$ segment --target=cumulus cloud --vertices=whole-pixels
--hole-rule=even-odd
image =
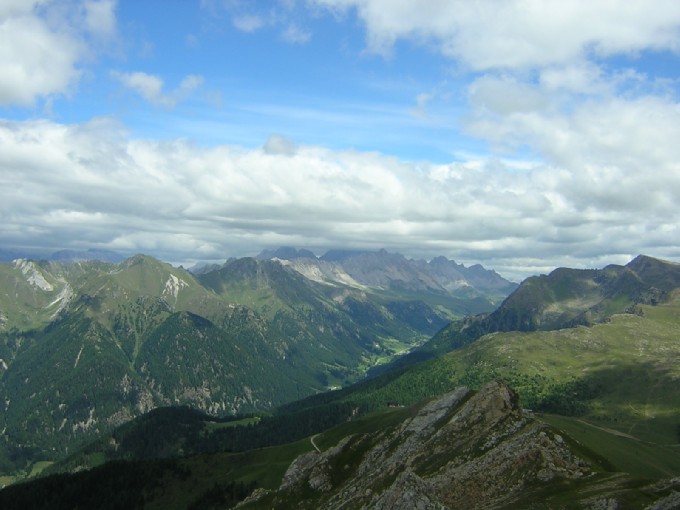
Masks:
[[[506,156],[531,154],[537,163],[529,170],[491,164],[491,156],[478,171],[480,185],[460,188],[452,198],[475,207],[464,209],[479,220],[481,240],[462,235],[461,248],[481,255],[493,249],[506,268],[516,264],[538,268],[557,257],[572,266],[620,256],[620,263],[633,252],[652,251],[662,246],[668,256],[679,254],[668,234],[678,234],[672,203],[680,191],[680,146],[675,142],[680,134],[680,111],[675,84],[665,89],[654,78],[634,69],[636,54],[655,52],[680,53],[680,3],[670,0],[648,1],[570,2],[483,0],[476,2],[461,0],[421,3],[404,0],[313,0],[316,5],[332,10],[338,16],[356,15],[365,25],[367,50],[388,56],[400,39],[425,46],[458,64],[458,73],[469,71],[472,78],[468,86],[469,111],[460,118],[466,132],[489,143],[492,153]],[[630,67],[607,66],[607,57],[620,56]],[[485,222],[494,216],[499,228],[495,235]],[[421,111],[430,98],[425,93],[416,99]],[[526,253],[540,254],[532,262]],[[528,204],[534,205],[533,217]]]
[[[32,106],[37,99],[67,93],[76,85],[83,71],[78,66],[90,55],[91,47],[89,43],[102,37],[112,37],[116,31],[115,0],[90,1],[60,5],[44,0],[17,1],[4,1],[0,7],[0,105]]]
[[[181,82],[176,89],[168,93],[164,93],[165,83],[160,77],[142,72],[129,72],[112,71],[111,76],[128,88],[136,92],[153,105],[167,108],[171,108],[175,107],[177,103],[189,97],[203,82],[203,77],[195,75],[187,75]]]
[[[275,243],[317,248],[344,246],[393,249],[413,256],[454,255],[462,261],[483,261],[507,275],[521,277],[529,270],[565,264],[583,266],[596,260],[620,261],[641,252],[666,256],[674,255],[680,215],[672,200],[680,190],[680,168],[667,163],[662,174],[640,170],[630,182],[617,167],[593,164],[578,174],[535,162],[517,162],[481,158],[441,165],[408,163],[376,153],[328,150],[317,146],[298,145],[274,135],[262,149],[246,149],[232,146],[198,147],[186,142],[161,142],[130,139],[122,128],[110,120],[102,119],[83,125],[68,126],[45,121],[1,123],[0,128],[0,215],[3,219],[0,244],[11,246],[31,246],[38,241],[58,249],[71,239],[69,247],[97,246],[129,251],[141,251],[179,262],[250,254]],[[658,147],[660,161],[677,154],[669,135]],[[677,112],[665,116],[665,127],[678,131],[680,125]]]
[[[472,103],[475,109],[468,119],[467,128],[476,135],[494,142],[517,146],[529,145],[551,163],[576,172],[591,165],[612,167],[633,175],[645,167],[660,173],[676,167],[680,151],[674,140],[680,135],[680,104],[668,97],[645,95],[622,97],[615,94],[589,96],[565,109],[546,86],[521,83],[485,76],[470,86]]]
[[[76,66],[83,50],[79,41],[71,36],[54,32],[45,22],[30,12],[18,14],[18,10],[9,10],[10,16],[4,18],[0,23],[0,74],[4,77],[0,81],[0,104],[7,105],[16,104],[29,107],[37,97],[66,92],[70,86],[78,80],[80,73]]]
[[[635,52],[648,49],[680,51],[680,4],[674,0],[657,0],[652,7],[647,0],[595,2],[583,0],[564,2],[509,0],[484,0],[473,2],[465,0],[451,0],[427,2],[414,2],[410,0],[312,0],[316,4],[340,13],[353,9],[366,26],[368,49],[381,54],[389,53],[396,40],[406,39],[435,45],[442,54],[455,59],[473,70],[508,69],[525,69],[572,62],[594,54],[600,56]]]
[[[515,278],[561,265],[597,267],[610,262],[625,262],[638,253],[680,259],[677,199],[680,194],[680,108],[674,83],[660,94],[658,81],[639,70],[607,66],[606,57],[620,56],[633,67],[635,53],[680,50],[680,3],[674,0],[610,2],[518,0],[496,1],[328,0],[280,1],[264,9],[251,2],[203,0],[201,4],[212,13],[226,12],[234,27],[241,31],[277,30],[286,43],[310,42],[300,10],[313,4],[313,15],[330,10],[341,20],[356,15],[365,26],[368,50],[382,54],[398,51],[397,40],[420,44],[456,63],[456,93],[445,84],[414,89],[401,115],[415,114],[425,121],[446,97],[466,95],[454,109],[466,134],[489,143],[490,154],[461,156],[447,164],[402,161],[379,153],[329,149],[307,144],[295,130],[296,141],[274,133],[257,149],[223,145],[202,148],[183,141],[136,140],[109,118],[71,126],[48,121],[0,122],[0,245],[61,248],[104,247],[132,252],[141,251],[179,262],[252,254],[264,247],[286,244],[315,249],[343,246],[392,249],[413,256],[449,255],[462,262],[481,262]],[[46,16],[50,1],[12,1],[0,3],[0,104],[30,105],[38,98],[66,92],[78,82],[89,37],[115,37],[115,2],[108,0],[73,2],[69,16]],[[371,136],[394,132],[395,139],[405,140],[403,118],[374,109],[323,111],[279,105],[259,105],[253,110],[328,129],[340,116],[342,123],[380,125]],[[189,74],[178,84],[167,84],[161,76],[140,72],[111,71],[111,77],[155,106],[171,109],[202,86],[203,77]],[[343,132],[336,146],[350,145],[354,138],[371,138],[364,127]]]
[[[513,113],[544,111],[549,105],[549,100],[541,91],[512,77],[485,76],[473,82],[469,89],[472,104],[479,109],[483,109],[498,115],[509,115]]]

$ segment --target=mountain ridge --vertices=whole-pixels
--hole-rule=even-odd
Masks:
[[[496,508],[527,500],[532,486],[558,480],[579,480],[590,472],[590,465],[570,451],[562,437],[525,415],[522,410],[516,393],[503,383],[491,382],[474,394],[467,388],[461,387],[430,402],[394,429],[346,437],[333,447],[322,452],[313,451],[297,458],[286,471],[279,489],[274,492],[257,491],[237,508],[276,508],[293,504],[299,509],[314,508],[339,509],[348,507],[382,509]]]
[[[514,329],[485,332],[480,328],[462,344],[441,343],[442,353],[423,363],[398,368],[354,386],[315,396],[280,408],[270,415],[249,416],[225,423],[194,413],[167,430],[168,441],[149,442],[143,424],[171,424],[181,412],[168,409],[140,418],[81,457],[72,459],[74,466],[90,466],[104,455],[115,460],[117,454],[152,451],[171,456],[174,440],[189,454],[213,455],[235,447],[260,448],[288,442],[298,453],[286,455],[288,467],[242,504],[246,508],[294,507],[298,508],[339,507],[356,498],[357,507],[402,508],[474,508],[507,507],[538,508],[605,508],[612,504],[627,508],[648,508],[661,498],[671,505],[677,483],[666,479],[680,474],[680,464],[671,445],[677,444],[677,416],[680,409],[677,332],[680,303],[680,265],[647,257],[637,257],[628,264],[588,270],[561,268],[523,283],[504,303],[500,321],[490,324]],[[473,333],[493,312],[463,321]],[[186,314],[172,316],[175,321],[199,321],[204,330],[212,326]],[[268,264],[257,269],[252,261],[245,261],[243,274],[267,270]],[[254,288],[270,277],[251,280]]]
[[[601,269],[583,269],[557,268],[547,275],[532,276],[523,281],[493,312],[453,322],[441,331],[419,350],[423,352],[443,353],[475,340],[483,335],[495,332],[549,330],[592,324],[607,320],[613,313],[634,312],[638,304],[654,304],[668,299],[672,289],[680,286],[680,264],[643,255],[639,255],[626,265],[609,265]]]
[[[394,408],[342,424],[288,445],[254,450],[241,454],[224,452],[156,460],[113,462],[89,470],[50,476],[0,490],[0,504],[5,508],[70,508],[102,505],[102,501],[121,501],[125,508],[298,508],[302,510],[316,508],[434,509],[539,508],[552,509],[575,508],[591,510],[603,508],[658,509],[677,506],[678,479],[656,480],[612,470],[606,458],[524,408],[516,392],[503,381],[494,380],[474,391],[461,386],[406,408]],[[197,418],[187,408],[177,415],[186,424]],[[225,430],[243,426],[225,423]]]
[[[276,260],[234,259],[217,269],[197,275],[139,253],[117,264],[98,261],[49,262],[20,259],[0,265],[0,431],[0,470],[11,470],[12,457],[21,465],[39,454],[53,460],[115,426],[157,406],[188,405],[219,415],[261,410],[359,380],[372,365],[387,361],[425,341],[467,305],[465,299],[414,293],[379,293],[350,286],[320,284]],[[77,385],[68,383],[71,372],[79,378]],[[26,445],[21,451],[9,454],[14,445]],[[469,300],[473,308],[483,304]],[[39,377],[31,373],[41,366]]]
[[[443,256],[437,256],[430,261],[409,259],[398,253],[391,253],[384,249],[376,251],[344,250],[330,250],[318,258],[311,252],[290,247],[282,247],[275,250],[265,250],[257,257],[261,259],[277,259],[283,261],[306,276],[328,284],[339,283],[360,287],[370,287],[385,290],[425,290],[433,292],[456,295],[457,291],[473,291],[492,297],[498,292],[506,295],[518,285],[505,279],[492,270],[487,270],[478,263],[469,268],[450,260]]]

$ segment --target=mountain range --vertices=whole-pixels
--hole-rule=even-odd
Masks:
[[[428,286],[405,284],[407,276],[414,282],[424,274],[418,263],[384,251],[351,259],[356,280],[336,264],[337,280],[312,278],[285,259],[247,258],[230,260],[221,266],[195,274],[140,254],[116,264],[96,260],[54,262],[20,259],[0,265],[0,400],[3,410],[0,420],[0,470],[10,474],[38,460],[55,460],[122,423],[159,406],[187,405],[218,416],[269,409],[302,397],[346,385],[361,378],[374,364],[386,362],[423,342],[455,318],[471,311],[491,310],[499,289],[481,286],[471,298],[449,293],[429,280]],[[295,259],[306,264],[330,267],[330,263],[311,259]],[[377,265],[380,259],[391,260],[381,277]],[[375,283],[357,277],[360,272],[370,275]],[[486,271],[490,280],[500,279],[493,271]]]
[[[0,490],[0,504],[12,508],[70,508],[124,502],[125,508],[276,508],[580,508],[587,509],[614,508],[654,509],[677,508],[680,470],[677,453],[680,406],[680,348],[677,337],[680,313],[680,265],[640,255],[625,266],[614,265],[592,270],[562,269],[527,279],[494,310],[453,321],[410,354],[393,361],[383,373],[335,391],[319,393],[263,413],[221,418],[187,407],[160,407],[100,434],[97,439],[43,470],[44,478]],[[271,281],[284,276],[260,272],[272,263],[282,273],[302,276],[288,265],[266,258],[237,260],[201,275],[202,286],[216,296],[244,294],[244,281]],[[285,301],[299,299],[302,289],[286,284]],[[403,286],[388,289],[383,285],[377,294],[383,298]],[[263,317],[277,308],[269,300]],[[317,281],[311,287],[336,288]],[[158,351],[168,360],[170,351]]]
[[[290,247],[284,247],[274,250],[265,250],[258,255],[258,259],[274,259],[279,260],[312,280],[327,283],[338,283],[360,288],[365,287],[386,290],[426,292],[457,295],[465,297],[503,298],[518,286],[506,280],[492,270],[488,270],[478,264],[468,267],[450,260],[442,256],[436,257],[429,261],[408,259],[399,253],[390,253],[383,249],[376,252],[349,250],[331,250],[318,258],[309,250],[300,250]]]

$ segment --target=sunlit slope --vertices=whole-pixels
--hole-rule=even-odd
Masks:
[[[588,327],[582,326],[554,331],[494,333],[484,336],[475,342],[441,357],[380,378],[359,386],[341,398],[369,406],[392,400],[408,402],[464,384],[476,387],[494,378],[502,378],[516,388],[527,408],[579,417],[604,427],[611,428],[647,441],[663,444],[677,443],[677,429],[680,421],[680,295],[676,293],[670,301],[656,306],[640,305],[638,314],[614,314],[608,322]]]
[[[472,342],[484,335],[495,332],[553,330],[578,326],[597,324],[608,320],[615,313],[636,313],[637,305],[662,303],[669,299],[674,289],[680,287],[680,264],[640,255],[624,266],[610,265],[602,269],[581,269],[559,268],[548,274],[528,278],[492,313],[479,315],[455,322],[441,331],[419,350],[420,358],[444,353]]]

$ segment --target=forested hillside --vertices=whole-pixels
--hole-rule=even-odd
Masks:
[[[287,402],[349,384],[362,378],[369,368],[388,361],[422,343],[469,307],[491,306],[480,301],[481,290],[470,300],[435,289],[410,289],[406,292],[334,281],[316,281],[278,260],[235,259],[195,275],[141,254],[116,264],[92,260],[63,263],[21,259],[0,265],[0,395],[3,411],[0,420],[0,473],[28,472],[37,460],[55,460],[124,423],[159,406],[187,405],[218,417],[267,410]],[[401,256],[391,255],[406,265],[411,264]]]

